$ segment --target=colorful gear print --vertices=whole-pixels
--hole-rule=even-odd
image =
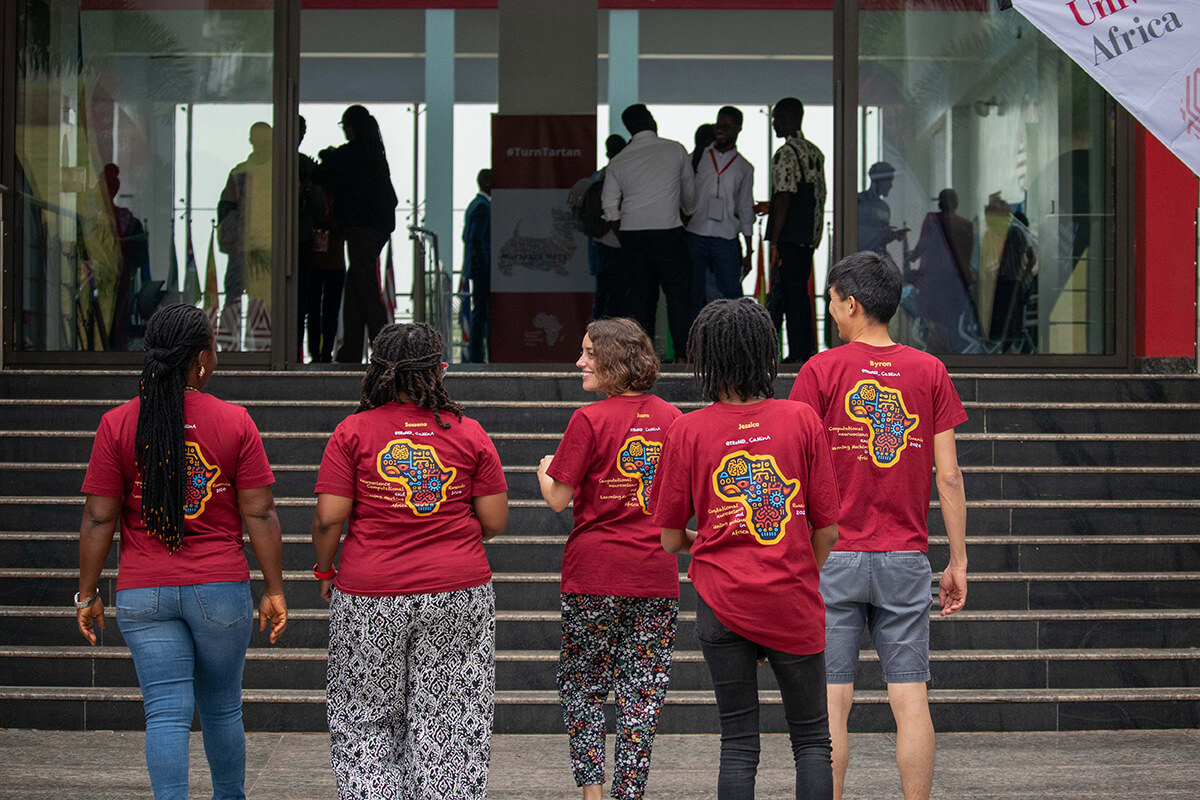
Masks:
[[[661,443],[649,441],[641,436],[633,436],[625,442],[618,454],[617,469],[623,475],[634,478],[638,481],[637,500],[643,512],[648,513],[649,497],[661,452]]]
[[[773,456],[769,455],[753,456],[745,451],[737,451],[726,456],[713,474],[714,491],[721,497],[738,501],[745,507],[747,526],[758,542],[765,545],[778,544],[786,534],[786,524],[792,517],[791,500],[799,494],[800,482],[784,478]]]
[[[846,411],[851,418],[866,423],[868,427],[868,451],[874,464],[884,468],[893,466],[899,462],[901,454],[908,444],[908,434],[919,424],[919,417],[908,413],[900,391],[881,386],[877,381],[868,379],[859,382],[846,396]]]
[[[220,468],[208,463],[197,443],[186,440],[185,445],[184,459],[187,472],[185,487],[184,510],[186,519],[193,519],[203,513],[206,503],[213,497],[213,488],[220,475]]]
[[[405,502],[417,516],[427,516],[436,512],[447,498],[447,491],[456,474],[456,469],[443,467],[435,450],[431,446],[416,444],[407,439],[397,439],[389,442],[379,453],[377,459],[377,471],[384,480],[404,486],[406,490]]]

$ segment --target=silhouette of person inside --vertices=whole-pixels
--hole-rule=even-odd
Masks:
[[[131,319],[130,300],[134,275],[138,275],[141,281],[151,280],[147,238],[142,223],[129,208],[118,205],[116,201],[120,190],[119,168],[114,162],[105,165],[96,187],[96,201],[91,232],[86,237],[87,249],[95,274],[106,271],[115,278],[112,295],[112,314],[107,344],[108,350],[128,350],[128,338]]]
[[[470,363],[484,363],[490,345],[489,324],[491,263],[491,170],[484,168],[477,173],[478,192],[469,205],[464,216],[463,242],[465,247],[463,269],[464,275],[471,283],[471,310],[468,354]]]
[[[923,221],[917,245],[908,255],[909,260],[920,260],[920,268],[915,273],[915,282],[918,287],[918,307],[927,324],[929,333],[925,348],[931,353],[962,353],[969,343],[963,331],[977,332],[971,291],[975,282],[971,261],[974,248],[974,225],[956,212],[959,203],[957,191],[947,188],[938,194],[938,211],[928,213]]]
[[[697,169],[701,158],[706,148],[716,140],[716,126],[712,123],[704,123],[697,127],[694,133],[694,148],[691,154],[691,158],[693,170]]]
[[[1001,251],[997,273],[992,313],[990,323],[989,340],[1000,345],[1002,352],[1034,353],[1037,349],[1037,325],[1025,325],[1030,299],[1036,291],[1036,277],[1038,270],[1038,258],[1028,218],[1021,210],[1012,211],[1012,218]]]
[[[887,247],[891,242],[899,240],[908,232],[907,228],[895,228],[891,226],[890,207],[885,199],[893,187],[896,169],[889,163],[881,161],[874,164],[868,169],[869,187],[858,195],[858,249],[869,250],[882,254],[887,254]]]
[[[334,198],[334,213],[345,238],[349,263],[343,302],[343,341],[335,360],[344,363],[362,363],[365,330],[371,341],[390,319],[382,298],[377,262],[381,252],[396,224],[395,211],[398,202],[390,177],[390,171],[377,119],[362,105],[351,105],[343,112],[341,123],[347,142],[339,147],[322,150],[319,156],[323,168],[328,170]]]
[[[249,131],[251,154],[232,169],[219,199],[217,211],[217,239],[219,249],[228,256],[224,281],[225,299],[218,326],[217,341],[222,350],[233,351],[242,349],[243,308],[242,295],[247,297],[244,349],[248,351],[268,350],[270,346],[271,330],[270,307],[272,211],[272,127],[264,122],[254,122]]]

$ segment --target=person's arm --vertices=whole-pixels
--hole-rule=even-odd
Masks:
[[[680,144],[680,168],[679,172],[680,182],[680,211],[682,216],[690,217],[696,213],[695,170],[692,165],[691,158],[685,149]]]
[[[950,556],[949,563],[940,579],[939,598],[943,616],[959,611],[964,607],[967,594],[967,558],[965,537],[966,511],[963,478],[957,460],[954,432],[952,428],[934,435],[934,461],[936,469],[936,481],[941,512],[949,543]]]
[[[813,529],[811,540],[812,547],[818,570],[822,568],[837,541],[838,536],[836,523]]]
[[[695,541],[699,532],[689,529],[681,529],[663,528],[660,535],[660,539],[663,549],[669,553],[690,552],[691,546]]]
[[[471,504],[475,515],[481,524],[483,541],[487,541],[504,532],[507,526],[509,514],[506,492],[495,494],[472,497]]]
[[[94,646],[98,643],[93,627],[93,620],[101,629],[105,629],[104,604],[98,593],[98,583],[103,566],[108,556],[122,507],[122,498],[98,496],[89,494],[86,498],[81,523],[79,552],[80,572],[78,588],[80,601],[95,597],[95,601],[86,608],[77,610],[77,623],[80,633]]]
[[[603,217],[609,224],[609,230],[619,229],[622,193],[618,178],[618,171],[614,169],[614,165],[611,161],[606,168],[601,197]]]
[[[318,492],[316,509],[312,525],[311,534],[316,555],[315,567],[317,571],[327,573],[334,569],[334,562],[340,541],[343,527],[353,508],[353,499],[332,494]],[[319,596],[330,603],[333,579],[319,580]]]
[[[263,575],[264,593],[259,608],[260,631],[265,630],[269,619],[271,624],[269,640],[273,645],[287,627],[288,615],[282,580],[282,541],[280,524],[275,508],[271,486],[266,486],[237,490],[238,505],[253,549]]]
[[[563,511],[570,503],[573,498],[575,488],[548,475],[547,471],[553,459],[553,455],[546,455],[541,460],[538,467],[537,476],[542,497],[552,510],[559,512]]]

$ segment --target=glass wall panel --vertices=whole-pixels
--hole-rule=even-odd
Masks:
[[[900,341],[937,353],[1105,354],[1114,352],[1113,110],[1103,91],[1022,17],[980,0],[862,0],[859,22],[858,247],[888,253],[905,272],[904,296],[892,332]]]
[[[119,351],[140,349],[146,318],[163,303],[186,302],[205,307],[219,327],[218,341],[223,350],[266,350],[270,347],[273,67],[273,13],[271,0],[209,8],[203,1],[166,4],[152,0],[22,0],[18,5],[18,54],[15,186],[21,334],[15,349],[39,351]]]

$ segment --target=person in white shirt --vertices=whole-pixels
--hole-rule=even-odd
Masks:
[[[717,139],[700,154],[695,175],[696,208],[686,227],[693,267],[692,284],[692,313],[694,318],[709,300],[721,298],[735,299],[742,296],[741,280],[749,272],[751,260],[754,217],[753,186],[754,167],[736,150],[736,139],[742,127],[743,113],[735,107],[725,106],[718,111],[715,129]],[[706,297],[709,272],[714,275],[718,297]],[[746,244],[744,259],[737,238],[740,231]]]
[[[622,120],[632,137],[627,146],[611,160],[607,168],[602,195],[604,217],[619,233],[627,279],[625,311],[638,322],[653,340],[660,286],[666,299],[670,332],[676,357],[682,361],[686,353],[687,337],[691,322],[691,262],[681,216],[692,214],[694,201],[694,172],[688,152],[679,142],[658,137],[656,121],[644,104],[634,104],[623,110]]]

